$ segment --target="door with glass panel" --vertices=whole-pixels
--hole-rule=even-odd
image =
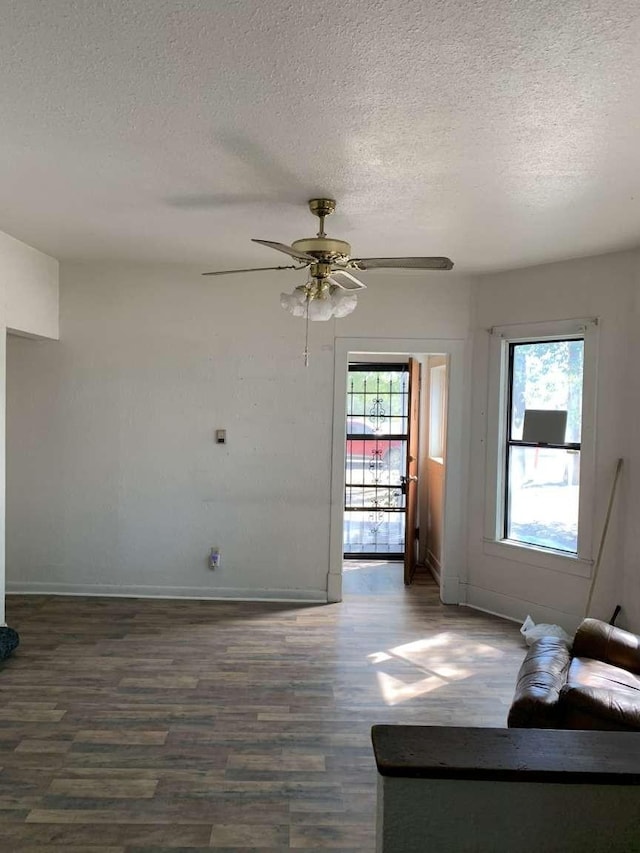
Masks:
[[[362,559],[383,557],[402,560],[405,550],[407,447],[409,420],[409,374],[407,361],[398,364],[355,363],[349,364],[347,403],[344,523],[344,557]]]

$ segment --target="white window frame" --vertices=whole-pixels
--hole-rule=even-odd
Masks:
[[[598,323],[597,319],[578,319],[494,327],[490,332],[487,424],[484,552],[489,555],[521,562],[555,571],[587,577],[591,576],[593,561],[593,516],[595,497],[595,447]],[[504,538],[507,416],[508,418],[508,353],[510,344],[582,337],[584,344],[583,386],[577,555]]]

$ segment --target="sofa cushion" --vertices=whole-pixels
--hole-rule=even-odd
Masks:
[[[560,708],[559,701],[560,691],[566,681],[570,660],[570,653],[564,641],[555,637],[543,637],[531,645],[518,674],[516,690],[508,717],[508,727],[522,727],[553,728],[560,727]]]
[[[636,673],[640,673],[640,636],[596,619],[589,618],[582,621],[576,633],[573,645],[573,656],[602,661]]]
[[[566,682],[561,691],[561,701],[565,709],[566,722],[573,727],[596,728],[640,728],[640,677],[629,671],[604,662],[587,658],[574,658],[569,668]]]

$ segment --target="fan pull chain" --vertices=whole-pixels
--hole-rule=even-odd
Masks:
[[[306,306],[305,319],[305,339],[304,358],[304,362],[306,368],[309,364],[309,351],[308,347],[309,333],[309,308],[310,296],[307,292]]]

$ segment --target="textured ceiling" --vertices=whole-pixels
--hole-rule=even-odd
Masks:
[[[640,3],[631,0],[256,0],[0,0],[0,229],[59,258],[112,258],[199,263],[206,269],[288,262],[285,257],[249,242],[250,237],[291,242],[316,230],[304,204],[312,195],[329,194],[339,200],[338,212],[327,222],[329,234],[351,241],[356,255],[449,254],[460,271],[499,269],[631,247],[640,244]]]

